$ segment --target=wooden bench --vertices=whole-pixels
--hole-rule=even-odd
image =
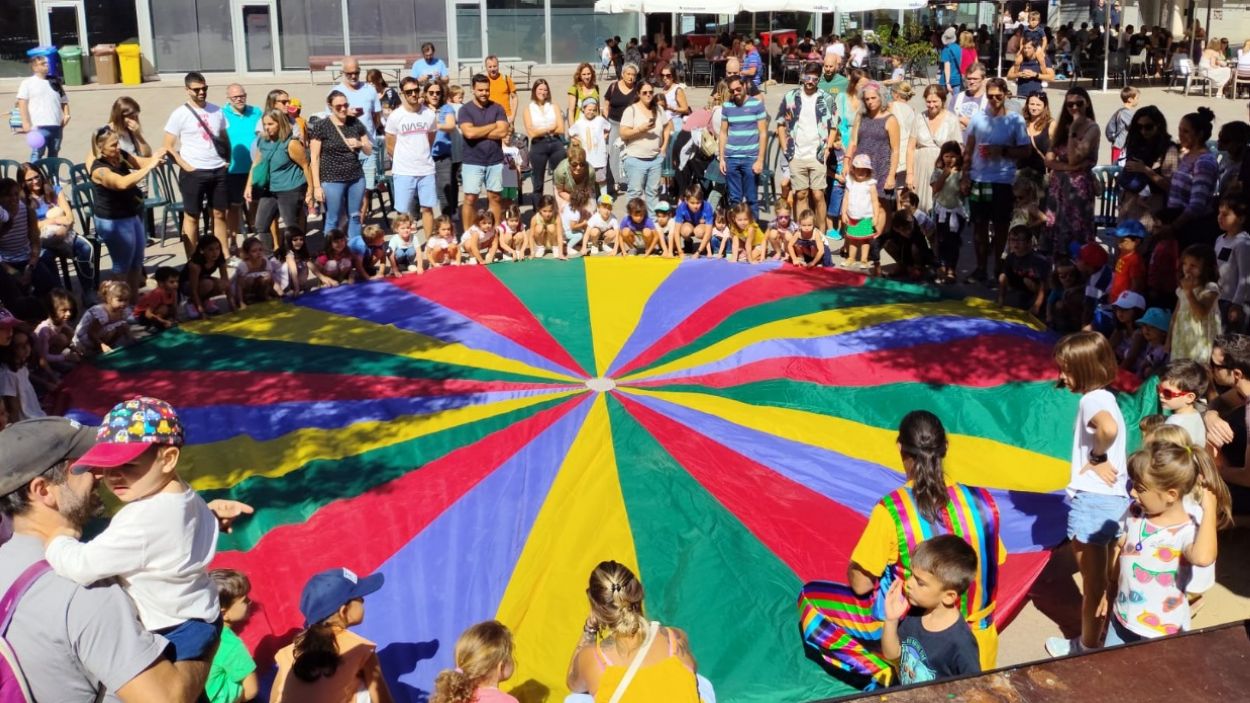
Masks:
[[[378,69],[388,81],[397,83],[420,56],[415,54],[356,55],[362,73],[360,79],[364,80],[364,74],[371,69]],[[342,67],[344,56],[340,55],[309,56],[308,62],[310,78],[315,84],[319,74],[328,74],[328,83],[337,83],[342,75]]]

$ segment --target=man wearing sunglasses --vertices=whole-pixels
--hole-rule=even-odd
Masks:
[[[400,86],[403,98],[403,104],[391,113],[386,122],[385,129],[386,148],[392,159],[394,209],[398,212],[411,214],[414,201],[419,205],[425,236],[429,237],[433,230],[433,209],[438,206],[435,166],[432,150],[438,128],[437,112],[427,104],[420,81],[410,76],[402,79]]]
[[[228,104],[222,109],[232,149],[226,177],[229,205],[227,223],[232,240],[240,231],[243,218],[244,194],[252,164],[251,148],[261,121],[261,108],[247,103],[247,91],[241,84],[233,83],[227,87]],[[255,210],[254,204],[246,218],[249,225],[253,222]]]
[[[1014,201],[1012,185],[1017,171],[1016,161],[1028,155],[1031,144],[1023,117],[1017,112],[1006,110],[1007,84],[1004,79],[996,77],[986,81],[985,95],[988,107],[984,112],[976,112],[969,125],[965,153],[971,161],[971,168],[965,170],[961,180],[961,191],[969,200],[971,207],[970,218],[973,224],[976,268],[968,278],[967,283],[986,282],[988,273],[988,265],[992,260],[995,270],[991,281],[997,281],[1007,237]],[[993,239],[989,236],[992,225]]]
[[[762,101],[748,94],[747,82],[740,76],[730,76],[727,81],[730,92],[730,100],[724,103],[719,138],[719,156],[721,173],[725,175],[729,207],[744,201],[750,206],[753,218],[758,219],[758,199],[757,177],[762,171],[764,151],[767,139],[768,115]]]
[[[338,90],[347,98],[349,105],[349,112],[361,120],[371,140],[376,138],[381,122],[382,107],[380,96],[372,85],[362,80],[359,62],[354,56],[343,59],[341,81],[330,90]]]
[[[836,102],[832,94],[819,89],[820,67],[813,62],[804,67],[800,88],[792,89],[783,97],[775,119],[777,139],[790,166],[792,187],[795,191],[796,215],[810,207],[815,216],[816,227],[819,232],[825,232],[825,205],[824,194],[827,186],[826,161],[829,150],[840,144],[836,114]]]
[[[219,150],[229,148],[229,136],[221,107],[207,101],[208,86],[203,74],[191,72],[184,77],[187,101],[172,112],[165,126],[164,146],[180,168],[179,183],[184,209],[182,228],[184,247],[189,258],[199,238],[199,225],[202,203],[207,199],[212,212],[214,234],[221,242],[223,254],[231,251],[231,243],[226,218],[229,201],[227,178],[228,163]]]

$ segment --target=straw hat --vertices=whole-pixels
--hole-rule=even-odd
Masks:
[[[957,33],[955,27],[949,27],[944,32],[941,38],[943,45],[948,45],[955,42],[957,39]]]

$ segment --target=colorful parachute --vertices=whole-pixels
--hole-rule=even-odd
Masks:
[[[368,600],[362,634],[376,641],[396,695],[416,700],[451,659],[456,636],[471,623],[496,616],[515,630],[519,667],[509,684],[523,701],[562,700],[567,662],[584,620],[587,575],[599,560],[617,559],[640,571],[650,616],[687,629],[701,672],[713,681],[723,702],[804,700],[850,692],[803,652],[793,601],[803,581],[844,577],[848,556],[875,501],[902,481],[894,430],[905,412],[922,407],[937,412],[953,435],[948,470],[960,481],[992,488],[1002,510],[1003,539],[1010,552],[1000,588],[1000,620],[1013,614],[1065,528],[1059,491],[1066,482],[1075,395],[1055,389],[1050,337],[1030,317],[980,301],[943,298],[941,291],[838,272],[712,261],[596,258],[450,269],[328,290],[177,328],[76,371],[71,414],[94,422],[117,400],[141,393],[172,401],[189,426],[183,474],[207,497],[232,497],[254,505],[258,513],[221,540],[219,562],[250,574],[259,608],[243,635],[262,660],[299,626],[298,593],[309,574],[334,566],[387,574],[386,588]]]

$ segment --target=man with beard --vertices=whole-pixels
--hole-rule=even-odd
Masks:
[[[96,478],[90,472],[72,473],[69,466],[95,443],[96,430],[64,418],[50,417],[17,422],[0,432],[0,517],[11,525],[13,536],[0,547],[0,593],[18,596],[5,638],[12,647],[34,700],[76,702],[103,701],[196,701],[204,687],[184,682],[165,655],[166,641],[142,629],[131,601],[117,584],[78,585],[51,572],[43,558],[46,545],[57,534],[80,536],[84,525],[101,511],[101,503],[95,491]]]

